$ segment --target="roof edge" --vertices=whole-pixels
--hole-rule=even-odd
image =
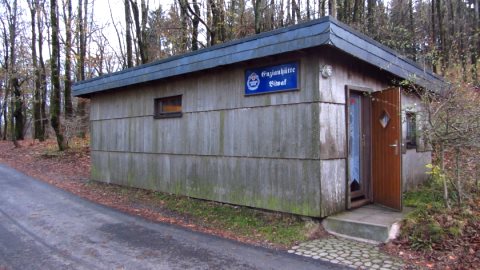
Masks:
[[[94,93],[125,87],[213,68],[274,55],[325,45],[331,46],[403,79],[409,80],[423,87],[445,88],[446,84],[441,77],[388,47],[359,32],[330,16],[295,25],[266,32],[240,39],[231,41],[188,53],[174,56],[94,78],[74,83],[73,88],[73,95],[79,97],[87,97]]]

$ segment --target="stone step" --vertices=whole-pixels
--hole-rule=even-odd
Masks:
[[[395,238],[399,234],[400,223],[407,211],[402,212],[398,212],[375,205],[368,205],[363,207],[345,212],[325,218],[322,223],[324,227],[329,233],[342,237],[373,243],[385,243]]]

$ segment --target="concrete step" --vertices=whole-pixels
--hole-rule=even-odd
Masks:
[[[342,237],[373,243],[385,243],[395,238],[399,234],[400,223],[407,211],[402,212],[398,212],[375,205],[368,205],[360,208],[344,212],[327,218],[322,221],[324,228],[330,233]]]

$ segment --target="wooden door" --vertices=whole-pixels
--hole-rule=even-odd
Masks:
[[[396,210],[402,210],[402,186],[401,163],[401,117],[400,88],[392,88],[378,92],[372,93],[372,169],[373,191],[373,198],[374,202]]]

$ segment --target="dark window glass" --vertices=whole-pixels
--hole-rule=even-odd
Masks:
[[[178,96],[166,97],[162,98],[158,98],[154,100],[154,117],[157,118],[162,118],[181,117],[182,115],[182,96],[180,95]]]
[[[408,149],[412,149],[416,148],[417,145],[416,140],[417,133],[416,126],[416,114],[412,112],[407,112],[406,115],[406,148]]]

